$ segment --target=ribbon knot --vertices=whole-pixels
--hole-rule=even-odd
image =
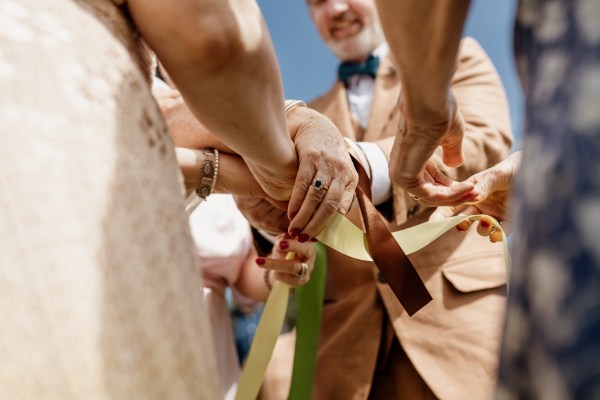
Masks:
[[[359,75],[368,75],[375,79],[380,62],[379,58],[371,54],[365,61],[359,63],[353,62],[345,62],[340,65],[338,71],[338,79],[343,82],[347,85],[349,80],[352,76]]]

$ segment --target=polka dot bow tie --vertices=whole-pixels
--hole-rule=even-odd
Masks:
[[[338,71],[338,79],[343,82],[347,85],[349,80],[352,76],[359,75],[367,75],[375,78],[380,62],[379,58],[375,56],[370,55],[367,60],[359,63],[351,62],[345,62],[340,65]]]

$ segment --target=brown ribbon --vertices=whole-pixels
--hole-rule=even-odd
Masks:
[[[432,298],[408,257],[395,240],[383,219],[371,201],[371,186],[370,181],[363,167],[353,156],[352,158],[359,175],[359,181],[356,191],[361,213],[366,230],[367,241],[370,254],[379,270],[384,276],[388,284],[410,317],[431,301]]]

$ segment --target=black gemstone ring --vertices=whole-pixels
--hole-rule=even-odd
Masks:
[[[322,190],[323,189],[327,190],[328,188],[321,179],[317,178],[313,183],[313,187],[318,190]]]

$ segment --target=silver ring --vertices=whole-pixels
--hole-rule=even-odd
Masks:
[[[315,179],[312,186],[317,190],[321,190],[323,189],[328,190],[328,188],[323,181],[319,178]]]
[[[301,266],[301,268],[300,272],[296,274],[299,279],[304,279],[306,276],[308,272],[308,264],[304,262],[302,262],[300,266]]]
[[[419,200],[420,202],[420,197],[417,196],[410,192],[407,192],[407,193],[413,200],[418,202]]]

